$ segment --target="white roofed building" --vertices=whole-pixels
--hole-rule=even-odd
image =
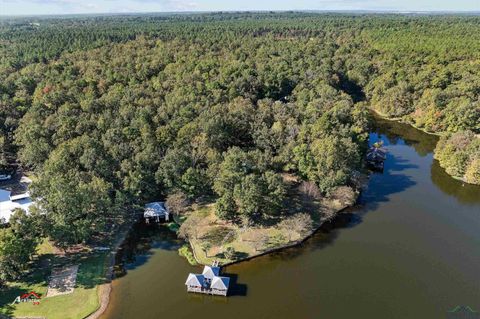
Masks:
[[[2,189],[0,189],[0,222],[9,222],[11,216],[14,213],[15,209],[23,209],[28,213],[30,207],[33,203],[28,192],[21,194],[12,196],[10,191]]]
[[[194,292],[207,294],[227,296],[229,286],[230,278],[224,277],[219,276],[220,272],[220,268],[216,262],[211,266],[205,266],[203,270],[202,274],[194,274],[190,273],[185,283],[188,292]]]
[[[230,278],[228,277],[219,277],[217,276],[212,279],[210,287],[215,295],[222,295],[226,296],[228,291]]]
[[[215,277],[219,275],[220,271],[220,267],[212,266],[205,266],[203,271],[202,274],[205,278],[211,280]]]
[[[150,219],[152,219],[158,222],[159,222],[161,218],[168,222],[169,218],[169,213],[165,206],[165,202],[151,202],[153,203],[148,203],[145,205],[144,216],[145,219],[147,223],[148,223]]]

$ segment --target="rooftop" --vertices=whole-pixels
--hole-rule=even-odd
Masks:
[[[10,191],[2,189],[0,189],[0,219],[2,219],[6,222],[8,222],[15,209],[22,209],[28,212],[28,210],[32,203],[33,203],[28,192],[24,194],[12,196]]]
[[[165,206],[164,202],[154,202],[150,203],[147,203],[145,206],[144,217],[151,217],[164,216],[168,216],[168,212]]]

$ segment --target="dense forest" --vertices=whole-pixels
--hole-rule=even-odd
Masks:
[[[446,134],[439,143],[437,157],[448,173],[480,184],[480,145],[475,135],[480,133],[480,18],[472,16],[426,16],[275,13],[160,15],[3,19],[0,24],[0,169],[7,172],[18,165],[33,176],[32,193],[38,203],[31,213],[36,219],[20,213],[13,219],[11,227],[0,229],[0,279],[11,279],[19,274],[38,237],[47,236],[63,247],[77,243],[86,243],[100,234],[108,234],[112,227],[146,201],[180,194],[191,201],[207,197],[216,202],[216,215],[234,221],[253,220],[259,216],[279,214],[285,194],[281,173],[289,172],[313,183],[325,197],[338,186],[351,184],[361,170],[368,137],[369,107],[388,117],[401,119],[427,131]],[[12,245],[24,245],[24,252],[11,256]]]

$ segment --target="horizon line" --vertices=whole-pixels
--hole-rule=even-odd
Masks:
[[[396,10],[382,9],[384,10],[366,9],[338,10],[333,9],[319,10],[311,10],[307,9],[303,10],[246,10],[211,10],[167,11],[142,11],[120,12],[106,12],[62,13],[34,14],[0,14],[0,17],[5,18],[50,17],[60,17],[64,16],[68,17],[77,16],[107,16],[138,15],[159,14],[174,15],[178,15],[218,13],[228,13],[232,14],[237,13],[320,13],[351,13],[382,14],[396,14],[400,15],[415,14],[433,15],[452,14],[464,14],[478,15],[480,14],[480,10],[476,11],[468,10]]]

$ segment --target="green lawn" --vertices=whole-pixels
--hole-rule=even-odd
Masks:
[[[49,269],[40,269],[24,279],[23,281],[9,284],[7,288],[2,290],[0,294],[0,314],[18,317],[44,317],[50,319],[56,319],[83,318],[96,310],[99,306],[98,289],[98,285],[105,282],[105,273],[107,257],[108,253],[98,253],[75,257],[73,260],[68,260],[69,263],[76,263],[80,265],[78,271],[76,288],[73,293],[69,294],[46,298],[42,298],[39,305],[34,305],[31,303],[24,303],[11,305],[12,301],[19,295],[32,291],[45,295],[47,290],[47,284],[46,279],[50,273]],[[45,255],[41,258],[47,258]]]

